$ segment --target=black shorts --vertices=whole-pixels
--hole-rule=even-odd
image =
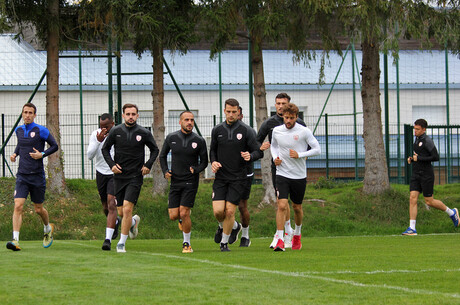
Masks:
[[[303,199],[305,194],[306,186],[306,178],[300,179],[292,179],[277,175],[276,178],[276,190],[278,199],[287,199],[290,197],[291,201],[295,204],[302,204]]]
[[[14,198],[27,198],[30,192],[31,202],[40,204],[43,203],[45,199],[46,183],[46,179],[44,173],[36,174],[24,175],[19,173],[17,174]]]
[[[251,189],[253,181],[254,175],[253,175],[246,178],[244,184],[244,189],[242,194],[241,195],[241,200],[248,200],[250,196]]]
[[[169,196],[169,201],[168,208],[172,209],[173,208],[178,208],[181,206],[192,208],[194,205],[196,195],[198,188],[198,183],[195,181],[183,181],[179,182],[172,182],[170,187]]]
[[[425,197],[432,197],[433,195],[434,181],[434,172],[420,172],[418,173],[413,173],[410,182],[410,191],[417,191],[424,194],[422,195]]]
[[[96,171],[96,181],[99,194],[100,197],[102,202],[107,202],[107,195],[115,195],[114,189],[113,174],[109,175],[105,175],[100,173]]]
[[[219,201],[224,200],[229,202],[235,205],[238,205],[240,200],[241,200],[245,185],[246,179],[238,180],[230,180],[214,179],[212,199],[214,201]]]
[[[143,176],[138,176],[128,179],[120,179],[114,178],[114,189],[118,207],[123,206],[123,201],[126,200],[136,205],[140,193],[143,182]]]

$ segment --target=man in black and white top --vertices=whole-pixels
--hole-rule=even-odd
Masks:
[[[302,205],[303,198],[305,193],[307,172],[306,167],[305,158],[319,155],[321,151],[319,144],[309,128],[300,125],[296,123],[298,116],[299,109],[295,104],[289,103],[283,107],[283,116],[284,124],[274,128],[272,133],[271,152],[272,158],[276,167],[276,182],[277,202],[278,206],[276,218],[277,228],[277,243],[273,251],[285,251],[284,237],[285,210],[289,204],[288,200],[289,196],[293,204],[295,223],[294,235],[292,241],[292,250],[301,250],[301,230],[303,214]],[[311,149],[308,150],[309,145]]]

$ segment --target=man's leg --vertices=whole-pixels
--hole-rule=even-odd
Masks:
[[[428,206],[433,207],[439,210],[446,212],[453,222],[455,228],[459,226],[459,213],[457,209],[456,208],[452,209],[451,209],[445,205],[442,201],[434,199],[432,195],[431,197],[425,197],[425,201]]]
[[[175,208],[169,208],[168,211],[169,217],[171,221],[172,219],[172,221],[180,219],[180,211],[179,207]]]
[[[132,225],[132,214],[134,206],[134,203],[124,200],[123,203],[123,216],[121,228],[121,236],[119,241],[117,245],[117,252],[126,252],[125,249],[125,244],[129,234],[130,229]]]
[[[401,234],[404,235],[417,235],[416,226],[416,220],[418,211],[418,207],[417,205],[418,199],[420,192],[415,190],[411,190],[410,193],[409,201],[410,205],[409,209],[410,219],[410,223],[408,228]]]
[[[226,200],[225,205],[225,217],[223,223],[223,230],[221,244],[221,251],[228,251],[228,244],[230,236],[231,233],[235,223],[235,214],[237,206],[237,205],[234,204]]]
[[[106,216],[107,217],[109,213],[109,211],[108,202],[105,200],[101,200],[101,204],[103,209],[103,211]]]
[[[43,244],[44,248],[47,248],[51,246],[53,242],[54,238],[53,239],[54,229],[54,224],[49,223],[49,216],[48,211],[44,208],[43,203],[34,203],[34,207],[35,211],[41,218],[44,225],[44,233]]]
[[[248,199],[242,199],[239,204],[238,207],[240,214],[242,229],[242,234],[240,242],[240,247],[249,247],[250,243],[249,235],[249,231],[250,215],[247,207],[248,201]]]
[[[214,239],[215,243],[220,243],[222,238],[223,228],[223,224],[225,217],[225,200],[217,200],[212,202],[214,215],[219,224],[218,228],[215,234]]]
[[[106,223],[106,234],[105,239],[103,243],[102,250],[106,250],[107,251],[111,250],[111,240],[117,237],[118,235],[118,230],[117,230],[120,224],[117,225],[117,209],[115,197],[114,195],[107,194],[107,212],[109,212],[105,215],[107,216]]]
[[[15,198],[14,201],[15,206],[14,207],[13,215],[12,219],[13,225],[13,237],[12,241],[7,242],[6,247],[11,250],[16,251],[20,251],[21,249],[19,245],[19,234],[22,223],[23,207],[26,199],[24,198]]]
[[[180,219],[182,219],[182,228],[184,233],[190,233],[192,225],[190,216],[191,208],[189,207],[184,206],[180,206],[180,209],[178,209],[180,212]]]
[[[297,204],[293,203],[294,214],[295,224],[295,228],[291,246],[293,250],[299,250],[302,248],[301,239],[301,230],[303,217],[303,213],[302,204]]]

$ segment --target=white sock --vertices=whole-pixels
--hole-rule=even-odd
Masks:
[[[242,227],[242,237],[249,239],[249,225],[248,227],[244,228],[246,227]]]
[[[112,228],[107,227],[106,230],[106,235],[105,239],[107,239],[111,240],[114,232],[114,229]]]
[[[230,235],[228,235],[224,233],[223,232],[222,237],[221,243],[228,243],[228,242]]]
[[[446,208],[445,212],[450,216],[454,215],[454,211],[447,207]]]
[[[48,233],[51,232],[51,227],[48,223],[48,225],[44,225],[44,233]]]
[[[235,221],[233,226],[232,229],[237,229],[238,227],[238,223]]]
[[[183,232],[183,240],[184,244],[186,241],[190,246],[190,240],[191,232],[187,233]]]
[[[279,239],[283,240],[284,242],[284,231],[282,230],[277,230],[276,233]]]
[[[121,234],[120,240],[119,240],[118,244],[125,244],[127,240],[128,236],[128,235]]]
[[[17,231],[13,231],[13,239],[17,241],[19,241],[19,233],[21,232]]]
[[[286,220],[288,221],[285,221],[284,229],[285,231],[288,235],[292,235],[293,231],[291,227],[290,220]]]
[[[410,226],[409,227],[413,230],[415,230],[416,226],[416,220],[410,220]]]
[[[218,222],[219,226],[219,228],[223,228],[223,222]]]
[[[301,229],[302,225],[299,225],[299,227],[296,223],[295,228],[294,235],[301,235]]]

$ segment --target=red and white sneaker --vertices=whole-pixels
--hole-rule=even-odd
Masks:
[[[282,239],[278,239],[276,246],[274,249],[274,251],[285,251],[285,247],[284,242]]]
[[[301,239],[301,235],[294,235],[292,241],[292,250],[300,250],[302,248]]]

